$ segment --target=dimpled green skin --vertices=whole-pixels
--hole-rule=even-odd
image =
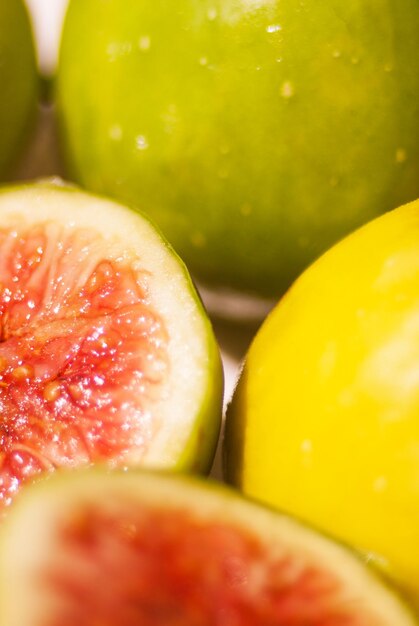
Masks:
[[[38,80],[34,48],[31,28],[27,12],[21,0],[1,0],[0,5],[0,175],[0,180],[4,180],[9,176],[11,168],[21,151],[27,137],[36,112],[38,85]]]
[[[138,205],[150,213],[201,282],[277,297],[310,261],[347,232],[376,215],[419,196],[419,0],[211,0],[154,0],[72,0],[65,26],[58,81],[58,96],[62,135],[69,169],[77,180],[88,187]]]

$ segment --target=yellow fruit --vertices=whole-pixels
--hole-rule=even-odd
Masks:
[[[377,219],[344,240],[323,256],[302,275],[263,325],[250,349],[242,375],[227,417],[225,449],[226,475],[248,494],[300,517],[356,547],[378,563],[419,602],[419,204],[419,200]]]

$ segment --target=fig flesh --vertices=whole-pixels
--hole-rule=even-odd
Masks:
[[[0,408],[0,507],[10,504],[21,483],[45,471],[100,462],[120,467],[140,464],[155,467],[201,470],[209,469],[217,438],[222,404],[222,376],[218,351],[210,325],[183,264],[146,218],[127,208],[67,187],[47,183],[3,190],[0,194]]]
[[[400,600],[376,578],[372,571],[348,551],[288,517],[262,508],[222,486],[189,478],[130,471],[125,472],[94,469],[57,474],[23,491],[5,522],[0,539],[0,623],[9,626],[91,626],[95,624],[114,626],[291,626],[413,626],[415,622]]]

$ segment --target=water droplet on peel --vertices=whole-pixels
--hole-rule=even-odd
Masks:
[[[301,441],[300,447],[301,459],[304,466],[307,468],[311,466],[313,462],[313,442],[309,439],[305,439]]]
[[[178,108],[176,104],[170,103],[166,109],[162,111],[161,117],[164,127],[165,132],[169,134],[173,133],[179,122],[179,115]]]
[[[199,231],[195,231],[197,232],[192,233],[190,239],[193,246],[199,248],[203,248],[206,244],[206,239],[203,233]]]
[[[140,50],[145,52],[149,50],[151,46],[151,40],[150,36],[146,35],[143,36],[142,35],[138,41],[138,46]]]
[[[358,57],[354,56],[351,58],[351,62],[353,65],[357,65],[359,63],[360,59]]]
[[[137,149],[141,151],[146,150],[149,146],[149,145],[148,141],[144,135],[138,135],[136,139],[136,145]]]
[[[404,163],[407,159],[407,155],[406,150],[402,149],[404,148],[400,148],[396,150],[395,159],[397,164],[398,162],[399,164]]]
[[[207,16],[208,20],[213,21],[217,18],[218,12],[217,14],[217,9],[214,7],[210,7],[207,12]]]
[[[282,29],[281,25],[277,24],[271,24],[273,25],[268,25],[266,28],[266,32],[271,33],[275,33],[281,31]]]
[[[130,54],[132,50],[132,43],[129,41],[120,41],[118,42],[112,42],[108,45],[107,49],[107,53],[110,62],[115,62],[118,58],[126,56]]]
[[[337,49],[335,49],[332,54],[333,58],[337,59],[341,57],[341,51]]]
[[[206,66],[208,64],[208,60],[207,57],[201,57],[199,60],[199,64],[202,66]]]
[[[276,61],[277,63],[281,63],[283,60],[283,58],[281,57],[277,58]]]
[[[280,91],[280,93],[283,98],[291,98],[294,94],[295,92],[293,83],[289,81],[285,81],[281,86]]]
[[[313,448],[312,441],[308,439],[306,439],[301,442],[301,451],[304,453],[311,453]]]
[[[107,54],[111,62],[113,62],[115,59],[117,54],[117,50],[115,45],[116,44],[112,43],[108,45],[107,50]]]
[[[373,484],[373,488],[375,492],[380,492],[378,493],[384,492],[387,488],[388,484],[387,480],[385,476],[380,476],[375,479],[375,480]]]
[[[114,124],[109,128],[109,132],[108,133],[111,140],[116,141],[120,141],[122,138],[123,132],[121,126],[118,124]]]

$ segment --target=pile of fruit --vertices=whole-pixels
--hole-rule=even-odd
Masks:
[[[417,0],[324,0],[179,0],[175,2],[135,0],[69,0],[60,46],[59,63],[48,89],[62,162],[54,165],[61,178],[15,182],[22,158],[27,164],[42,93],[29,13],[22,0],[5,0],[0,6],[0,179],[0,349],[0,626],[414,626],[419,624],[419,160],[419,5]],[[222,314],[264,312],[275,305],[252,340],[231,401],[223,396],[223,370],[219,347],[205,303],[223,302]],[[225,484],[208,477],[217,449],[222,451]]]

